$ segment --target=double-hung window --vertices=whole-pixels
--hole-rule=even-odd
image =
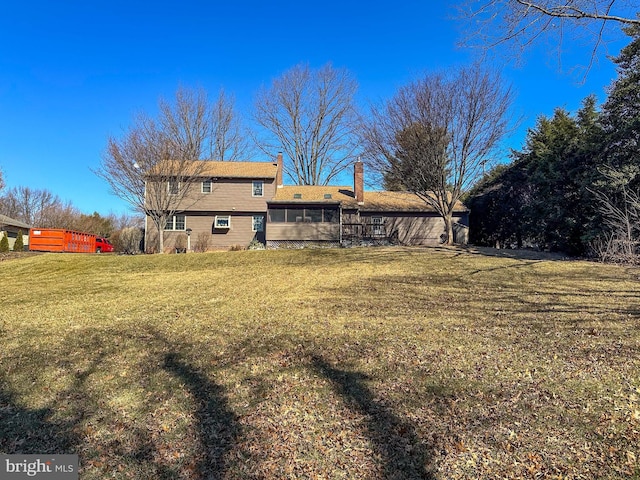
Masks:
[[[165,230],[173,230],[184,231],[186,228],[186,215],[175,215],[168,219]]]
[[[253,181],[252,184],[252,196],[255,197],[261,197],[263,196],[263,192],[264,182],[262,181]]]
[[[379,216],[373,216],[375,217],[371,217],[372,225],[372,234],[375,236],[383,236],[384,234],[384,226],[383,217]]]
[[[171,195],[177,195],[179,192],[179,182],[175,180],[170,180],[168,183],[168,193]]]
[[[204,193],[211,193],[212,191],[212,180],[208,179],[210,180],[206,180],[202,181],[201,192]]]

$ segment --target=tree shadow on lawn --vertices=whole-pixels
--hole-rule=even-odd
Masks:
[[[562,253],[547,252],[535,250],[521,249],[499,249],[488,247],[466,246],[468,247],[462,247],[467,253],[475,255],[504,258],[509,258],[519,260],[557,261],[561,261],[576,260],[574,258]]]
[[[110,358],[124,353],[107,344],[96,345],[93,338],[86,339],[87,344],[79,345],[77,338],[72,340],[72,348],[66,351],[76,353],[86,347],[85,365],[81,366],[67,359],[68,355],[63,352],[57,365],[70,376],[70,385],[47,400],[44,407],[33,409],[23,406],[19,394],[11,389],[9,378],[0,377],[0,454],[79,454],[80,476],[90,478],[104,478],[122,470],[136,478],[171,480],[180,476],[180,471],[186,466],[196,478],[221,479],[225,472],[224,457],[234,444],[239,431],[235,415],[228,409],[223,389],[180,358],[176,347],[159,338],[146,335],[143,340],[152,342],[148,347],[151,353],[148,361],[139,366],[143,376],[152,376],[158,368],[170,374],[182,382],[195,403],[196,435],[198,446],[195,452],[183,452],[188,456],[186,463],[167,461],[148,425],[143,425],[136,419],[111,410],[102,398],[96,396],[92,376],[106,368]],[[23,360],[24,364],[33,365],[33,375],[37,377],[39,357]],[[39,385],[36,378],[31,389],[46,389],[47,385]],[[127,394],[125,390],[109,390],[110,395]],[[151,413],[154,409],[154,399],[144,407]],[[125,343],[116,338],[111,339],[116,345]]]
[[[359,264],[368,263],[379,265],[390,263],[395,263],[401,258],[419,255],[423,252],[423,247],[387,246],[376,246],[374,247],[357,247],[340,249],[338,250],[330,248],[306,248],[301,255],[287,257],[287,265],[299,265],[303,266],[316,265],[320,267],[325,267],[333,265],[348,264],[356,262]]]
[[[0,391],[0,451],[11,454],[72,454],[77,452],[80,441],[75,432],[88,412],[97,408],[94,401],[86,393],[85,385],[89,377],[96,372],[107,354],[102,352],[89,362],[88,367],[75,371],[70,387],[57,394],[50,402],[48,406],[38,409],[30,409],[19,405],[15,395],[5,385]],[[49,389],[48,384],[34,381],[32,389]],[[70,364],[65,360],[59,364],[70,369]],[[60,411],[64,411],[64,415],[60,415]],[[55,417],[63,418],[55,421]]]
[[[372,392],[364,383],[367,379],[366,375],[356,372],[338,369],[332,366],[319,355],[313,355],[311,360],[313,369],[332,383],[334,389],[345,399],[348,404],[366,416],[368,433],[374,448],[382,460],[383,464],[383,479],[435,479],[434,474],[425,467],[433,464],[433,447],[422,442],[416,432],[415,426],[399,417],[389,408],[375,398]]]
[[[236,415],[229,409],[223,387],[212,382],[203,374],[188,364],[181,360],[179,354],[172,352],[165,354],[163,367],[166,371],[183,381],[193,397],[196,407],[195,415],[197,420],[198,437],[201,443],[201,456],[197,463],[197,477],[211,479],[224,477],[226,469],[225,464],[225,456],[234,446],[240,433]]]
[[[51,408],[30,409],[20,405],[13,394],[3,388],[0,392],[0,451],[4,454],[74,454],[79,440],[73,433],[75,421],[54,421],[55,409]]]
[[[91,419],[93,415],[104,413],[86,386],[88,379],[101,368],[107,354],[103,350],[91,360],[88,366],[75,372],[70,387],[60,392],[43,408],[31,409],[21,406],[16,396],[6,387],[0,390],[0,452],[7,454],[79,454],[80,474],[88,468],[93,470],[92,465],[99,464],[104,475],[111,474],[118,466],[131,461],[142,468],[153,469],[154,478],[169,480],[175,478],[174,474],[160,465],[156,465],[152,458],[153,446],[147,435],[141,430],[135,429],[129,433],[136,439],[132,444],[125,446],[116,441],[110,444],[110,456],[120,460],[108,461],[95,461],[94,452],[85,451],[87,446],[92,447],[79,434],[85,421]],[[65,360],[59,364],[65,368],[74,369],[73,364]],[[34,381],[34,388],[47,388],[47,385],[38,385]]]
[[[320,295],[339,306],[342,313],[346,316],[352,308],[357,313],[362,313],[359,306],[353,303],[353,299],[366,299],[374,293],[376,299],[373,314],[380,313],[379,305],[383,305],[387,312],[402,312],[413,317],[420,312],[447,312],[462,321],[468,320],[475,322],[481,319],[491,319],[493,326],[502,319],[511,321],[513,315],[530,317],[529,323],[549,323],[549,316],[571,328],[579,328],[580,324],[596,319],[611,318],[621,321],[623,316],[633,321],[640,318],[640,307],[635,300],[640,294],[640,290],[629,289],[623,290],[604,284],[594,284],[593,288],[586,290],[580,288],[581,283],[594,283],[594,279],[588,276],[588,272],[581,272],[568,280],[553,276],[530,285],[510,284],[511,276],[499,282],[490,278],[479,280],[466,274],[455,275],[449,272],[434,272],[423,275],[400,275],[390,274],[368,278],[359,285],[352,285],[347,293],[342,289],[324,289]],[[527,268],[537,261],[497,268]]]

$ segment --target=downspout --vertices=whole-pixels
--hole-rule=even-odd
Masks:
[[[340,203],[339,206],[339,242],[340,246],[343,246],[343,220],[342,207],[342,203]]]

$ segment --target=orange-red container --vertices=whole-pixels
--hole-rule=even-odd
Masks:
[[[35,251],[61,252],[84,253],[95,253],[96,249],[95,245],[96,239],[96,235],[62,229],[34,229],[30,229],[29,238],[29,249]]]

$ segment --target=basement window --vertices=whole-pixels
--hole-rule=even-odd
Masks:
[[[219,229],[230,229],[230,216],[228,215],[221,215],[219,216],[215,216],[214,224],[214,228]]]

